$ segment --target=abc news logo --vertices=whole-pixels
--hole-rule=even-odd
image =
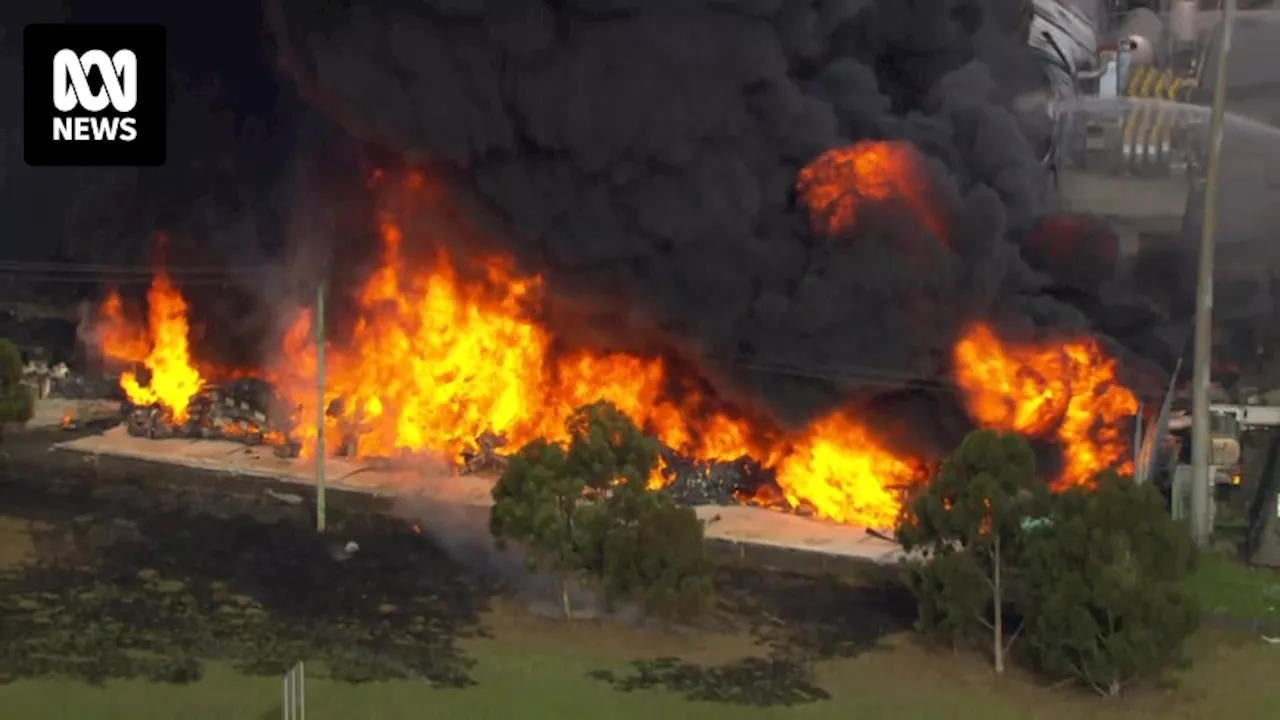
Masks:
[[[24,148],[26,163],[35,166],[159,166],[165,162],[167,141],[166,54],[164,27],[156,25],[52,25],[28,25],[24,34]]]
[[[111,57],[99,49],[80,54],[68,48],[55,53],[53,64],[53,99],[56,109],[62,113],[73,113],[79,108],[91,113],[99,113],[109,106],[122,115],[117,117],[87,116],[53,117],[53,140],[58,141],[113,141],[132,142],[137,138],[136,119],[127,115],[137,107],[137,56],[132,50],[119,50]],[[95,93],[91,88],[87,71],[95,68],[102,76],[102,89]]]

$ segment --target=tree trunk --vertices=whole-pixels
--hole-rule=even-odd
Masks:
[[[568,581],[566,577],[562,575],[560,579],[560,584],[562,608],[564,618],[567,622],[572,620],[572,613],[571,604]]]
[[[994,539],[993,562],[993,580],[992,584],[993,598],[993,658],[996,675],[1002,675],[1004,671],[1004,645],[1003,630],[1001,556],[1000,540],[998,534]]]
[[[559,577],[560,581],[561,601],[564,618],[567,622],[572,621],[572,611],[569,591],[567,565],[563,546],[558,554],[558,560],[561,571]],[[574,533],[572,509],[578,499],[560,497],[558,505],[566,539],[573,539]]]

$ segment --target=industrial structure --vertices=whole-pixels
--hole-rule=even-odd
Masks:
[[[1280,387],[1280,365],[1274,356],[1280,348],[1280,336],[1271,329],[1280,255],[1272,247],[1271,229],[1280,224],[1280,185],[1272,182],[1266,169],[1280,164],[1280,135],[1270,128],[1280,116],[1276,81],[1265,73],[1275,41],[1280,41],[1280,13],[1273,9],[1238,16],[1231,29],[1241,37],[1245,57],[1230,67],[1218,67],[1223,16],[1218,5],[1190,0],[1026,0],[1018,31],[1042,68],[1040,85],[1024,92],[1015,105],[1027,127],[1051,127],[1042,155],[1064,209],[1105,218],[1116,233],[1121,270],[1177,315],[1191,308],[1191,292],[1172,272],[1190,278],[1197,235],[1202,231],[1205,186],[1211,144],[1209,99],[1218,76],[1229,94],[1243,101],[1227,105],[1238,112],[1224,134],[1218,212],[1212,220],[1217,237],[1217,256],[1213,353],[1245,386]],[[1223,404],[1210,407],[1208,461],[1222,499],[1248,512],[1251,553],[1261,561],[1280,565],[1280,408]],[[1186,511],[1185,488],[1191,485],[1190,418],[1176,414],[1152,441],[1168,446],[1151,458],[1170,495],[1175,514]]]
[[[1174,0],[1162,16],[1148,7],[1127,7],[1133,3],[1083,0],[1030,0],[1030,18],[1019,30],[1043,68],[1043,85],[1019,98],[1018,107],[1029,122],[1042,122],[1046,114],[1054,131],[1043,159],[1053,172],[1059,196],[1067,209],[1108,219],[1118,236],[1121,262],[1131,266],[1144,256],[1144,244],[1166,243],[1187,233],[1189,221],[1194,221],[1204,161],[1204,114],[1193,105],[1202,100],[1204,71],[1213,42],[1194,0]]]
[[[1024,92],[1016,104],[1027,127],[1052,127],[1042,161],[1052,169],[1064,209],[1106,218],[1116,231],[1122,268],[1142,291],[1179,315],[1190,311],[1192,296],[1185,291],[1195,265],[1194,249],[1201,222],[1212,97],[1222,17],[1216,0],[1026,0],[1025,20],[1017,29],[1042,67],[1040,86]],[[1271,322],[1280,288],[1280,248],[1273,230],[1280,225],[1280,128],[1280,73],[1275,72],[1274,49],[1280,41],[1280,6],[1273,2],[1267,8],[1240,10],[1233,25],[1232,61],[1224,74],[1228,116],[1222,144],[1222,166],[1218,204],[1214,309],[1215,357],[1256,387],[1280,387],[1280,334]]]

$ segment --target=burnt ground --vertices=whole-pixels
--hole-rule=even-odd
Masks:
[[[69,677],[96,684],[112,679],[143,677],[159,682],[185,683],[199,679],[208,660],[227,661],[245,673],[280,675],[298,660],[319,661],[330,677],[354,682],[415,677],[445,688],[474,685],[463,640],[492,634],[492,608],[510,594],[501,584],[459,563],[406,520],[391,516],[387,502],[357,495],[330,493],[330,534],[314,532],[314,508],[296,487],[250,480],[121,459],[97,459],[49,449],[49,443],[67,439],[66,432],[28,432],[7,436],[0,467],[0,683],[31,677]],[[909,627],[913,604],[893,582],[784,572],[728,563],[718,571],[719,609],[704,627],[683,632],[734,632],[749,636],[757,651],[727,664],[701,664],[670,656],[636,661],[627,673],[595,672],[592,676],[623,691],[660,687],[696,699],[755,705],[797,704],[828,697],[813,681],[813,663],[873,651],[885,635]],[[346,542],[356,542],[359,552],[345,553]]]

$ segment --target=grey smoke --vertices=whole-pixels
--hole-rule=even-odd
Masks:
[[[523,599],[534,612],[555,616],[561,614],[560,579],[552,574],[530,571],[524,550],[517,546],[498,548],[489,530],[489,506],[422,500],[401,496],[394,501],[393,514],[414,523],[456,562],[490,580],[501,584],[516,597]],[[601,611],[601,603],[594,593],[574,585],[571,589],[571,602],[576,612],[583,616]],[[455,478],[451,481],[467,481],[467,478]]]

